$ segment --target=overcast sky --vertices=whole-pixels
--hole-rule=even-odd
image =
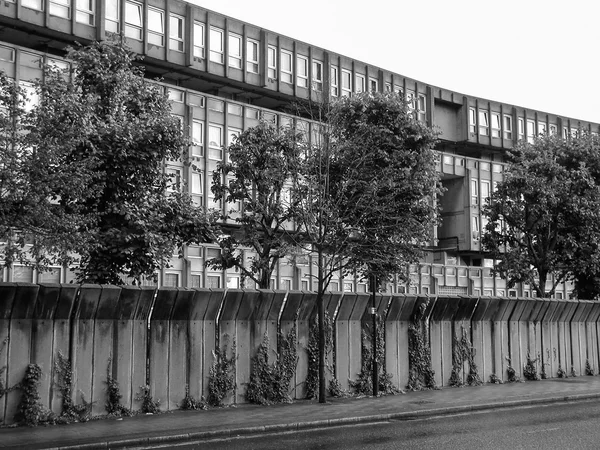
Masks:
[[[346,56],[387,69],[423,82],[463,93],[573,118],[600,123],[600,2],[592,0],[570,0],[565,2],[554,0],[420,0],[416,1],[386,0],[304,0],[284,2],[276,0],[189,0],[194,4]]]

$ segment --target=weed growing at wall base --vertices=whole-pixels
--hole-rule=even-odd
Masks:
[[[237,358],[236,353],[236,342],[233,338],[232,347],[232,354],[231,358],[227,358],[227,336],[225,336],[225,343],[221,350],[217,347],[213,352],[213,363],[209,371],[209,389],[208,404],[212,406],[224,406],[223,400],[230,394],[234,393],[236,388],[235,375],[235,362]]]

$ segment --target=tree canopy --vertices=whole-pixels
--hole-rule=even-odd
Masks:
[[[575,280],[577,289],[587,297],[590,293],[585,290],[597,275],[600,269],[600,254],[597,243],[600,236],[600,142],[596,136],[586,134],[563,139],[557,136],[543,136],[531,144],[522,141],[511,154],[509,162],[503,181],[499,183],[483,211],[489,220],[481,243],[498,261],[496,269],[501,276],[507,279],[509,288],[520,282],[530,284],[539,297],[551,296],[560,282]]]
[[[16,227],[27,232],[35,242],[47,236],[40,254],[52,255],[52,263],[70,262],[68,258],[78,257],[78,281],[122,284],[125,278],[154,277],[157,270],[168,263],[176,249],[183,244],[205,240],[206,217],[193,206],[189,196],[174,189],[170,194],[167,189],[173,182],[163,169],[165,160],[181,160],[188,143],[178,120],[170,114],[170,105],[163,88],[143,78],[143,69],[135,65],[136,57],[123,43],[110,41],[69,49],[67,56],[74,66],[72,71],[45,67],[43,79],[36,82],[39,103],[26,114],[20,109],[13,108],[10,113],[12,122],[25,127],[26,134],[24,138],[28,159],[22,166],[23,176],[7,178],[8,185],[25,184],[20,190],[34,199],[45,214],[42,223],[36,222],[36,210],[28,209]],[[13,196],[12,207],[24,208],[27,204]],[[5,133],[21,133],[8,125]],[[5,220],[5,230],[16,226]]]
[[[291,252],[296,233],[293,221],[296,210],[296,203],[289,192],[294,180],[299,176],[301,148],[299,144],[300,138],[291,128],[278,128],[265,121],[241,133],[228,148],[229,161],[219,163],[213,174],[212,190],[217,201],[226,201],[232,207],[220,219],[223,224],[215,237],[221,248],[221,256],[207,261],[207,265],[219,269],[235,267],[241,272],[243,283],[245,279],[252,279],[259,288],[269,288],[272,274],[279,260]],[[252,252],[250,258],[244,258],[243,248]]]

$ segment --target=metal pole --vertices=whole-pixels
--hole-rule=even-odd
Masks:
[[[371,311],[372,315],[373,330],[372,345],[372,374],[373,396],[376,397],[378,396],[378,378],[377,355],[377,318],[376,299],[377,279],[376,275],[372,275],[372,287],[371,291],[372,303]]]

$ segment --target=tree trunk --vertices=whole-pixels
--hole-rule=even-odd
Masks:
[[[372,314],[373,329],[372,346],[372,374],[373,396],[376,397],[378,396],[378,375],[377,352],[377,323],[376,300],[377,279],[376,275],[371,275],[371,286],[372,308],[371,312]]]
[[[325,403],[326,390],[325,375],[325,317],[324,298],[323,291],[324,287],[323,282],[323,257],[322,252],[319,252],[318,257],[318,291],[317,296],[318,310],[319,346],[319,403]]]

